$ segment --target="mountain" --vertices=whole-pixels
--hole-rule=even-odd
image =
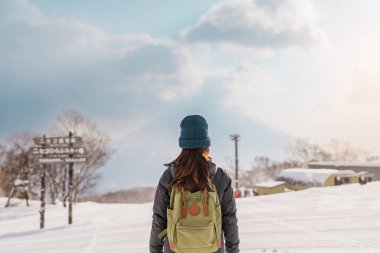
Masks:
[[[233,164],[235,153],[234,142],[230,139],[229,134],[240,134],[239,149],[240,169],[246,170],[251,168],[255,157],[264,155],[276,160],[284,158],[284,148],[295,138],[253,117],[246,116],[239,111],[224,104],[223,96],[218,97],[218,93],[202,91],[202,95],[184,99],[165,106],[151,109],[149,113],[144,112],[147,122],[135,131],[126,135],[115,143],[118,151],[102,171],[104,180],[99,187],[99,192],[112,191],[137,185],[144,186],[156,185],[158,180],[165,168],[163,164],[174,160],[180,152],[178,145],[178,139],[180,132],[180,122],[186,115],[197,114],[204,116],[208,122],[211,141],[211,156],[217,165],[227,169]]]
[[[79,202],[85,202],[89,201],[99,203],[145,203],[153,201],[155,192],[155,187],[135,187],[133,188],[124,190],[120,190],[115,192],[109,192],[104,194],[98,195],[93,195],[82,198]]]

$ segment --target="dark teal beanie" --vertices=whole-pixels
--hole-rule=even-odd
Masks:
[[[181,133],[179,139],[179,147],[189,149],[201,148],[205,148],[210,147],[211,143],[208,133],[208,125],[206,120],[202,116],[198,115],[190,115],[185,117],[182,121],[180,125],[181,129]]]

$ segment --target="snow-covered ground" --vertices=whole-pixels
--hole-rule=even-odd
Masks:
[[[319,252],[328,253],[332,252],[357,253],[380,253],[380,182],[375,182],[362,186],[357,184],[324,188],[317,188],[296,192],[283,193],[275,195],[254,197],[238,200],[238,210],[241,245],[241,252],[315,253]],[[39,202],[33,202],[29,208],[22,201],[17,207],[3,208],[6,198],[0,198],[0,253],[7,253],[52,252],[56,253],[67,252],[93,253],[98,252],[111,253],[116,252],[147,253],[150,230],[152,204],[108,204],[82,203],[74,206],[74,225],[67,226],[67,210],[61,206],[48,206],[46,212],[46,229],[39,230]]]

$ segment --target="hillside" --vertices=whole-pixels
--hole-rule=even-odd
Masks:
[[[237,200],[241,245],[241,252],[314,253],[318,252],[329,253],[379,253],[380,249],[380,181],[362,186],[358,185],[349,185],[325,188],[315,188],[303,191],[241,199]],[[48,206],[46,212],[46,229],[39,230],[38,202],[33,202],[30,208],[26,208],[22,202],[16,207],[6,208],[0,207],[0,253],[7,253],[44,253],[53,252],[57,253],[124,252],[144,253],[148,252],[148,246],[152,211],[152,203],[142,204],[113,204],[81,203],[74,206],[74,225],[67,226],[67,210],[60,206]],[[0,206],[4,205],[6,198],[0,198]]]
[[[154,187],[134,187],[134,188],[112,192],[104,193],[106,194],[88,196],[82,199],[81,202],[87,202],[89,201],[99,203],[145,203],[153,201],[156,188]]]

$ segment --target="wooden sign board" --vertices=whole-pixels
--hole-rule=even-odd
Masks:
[[[74,174],[73,169],[74,163],[86,163],[85,150],[82,138],[73,136],[72,132],[69,132],[69,137],[45,137],[47,136],[33,138],[35,145],[34,147],[30,148],[30,154],[39,164],[43,164],[43,172],[41,175],[41,197],[40,220],[40,228],[44,228],[45,212],[45,171],[48,164],[69,164],[69,181],[68,185],[69,211],[69,224],[72,224],[72,198],[73,178]]]
[[[35,137],[33,140],[36,146],[29,148],[30,155],[34,157],[38,163],[45,164],[51,164],[58,163],[62,164],[85,163],[86,161],[86,151],[83,145],[83,141],[81,137],[75,137],[70,135],[70,137]]]
[[[81,155],[85,155],[85,148],[83,147],[35,147],[31,147],[30,149],[31,155],[38,156],[51,157],[55,157],[59,156],[63,157],[73,155],[71,156]]]
[[[51,147],[56,146],[70,146],[83,145],[83,141],[81,137],[37,137],[33,138],[35,145],[47,146]]]

